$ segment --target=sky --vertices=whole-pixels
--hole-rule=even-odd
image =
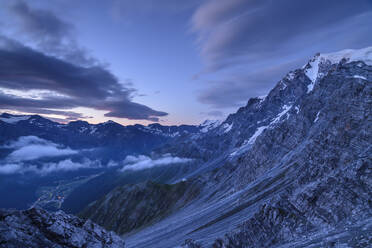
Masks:
[[[0,110],[11,113],[39,114],[61,122],[80,120],[96,123],[112,120],[127,125],[136,123],[145,124],[158,122],[164,125],[197,124],[206,119],[222,119],[242,106],[252,97],[266,95],[273,86],[291,70],[301,67],[317,52],[326,53],[350,48],[357,49],[372,45],[372,0],[366,0],[203,0],[106,0],[84,0],[80,1],[66,0],[1,0],[0,5]]]

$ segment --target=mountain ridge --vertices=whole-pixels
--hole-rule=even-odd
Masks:
[[[180,139],[156,151],[194,158],[201,158],[200,168],[187,176],[187,180],[201,180],[203,184],[199,197],[178,211],[154,224],[126,237],[128,247],[147,247],[151,244],[155,247],[170,247],[181,244],[183,240],[194,240],[202,247],[246,247],[289,246],[298,240],[300,247],[307,242],[301,238],[305,236],[314,238],[314,245],[317,236],[327,238],[330,244],[340,242],[346,245],[358,244],[354,239],[361,238],[359,243],[372,243],[371,239],[361,237],[371,232],[371,228],[362,221],[371,218],[371,197],[367,195],[372,189],[370,178],[371,164],[371,140],[372,66],[362,61],[352,61],[342,58],[334,64],[330,63],[326,60],[316,66],[322,67],[314,82],[306,73],[307,67],[290,72],[281,80],[265,98],[251,98],[246,105],[230,116],[217,127],[196,136],[191,135],[188,139]],[[330,233],[338,233],[349,238],[339,239]],[[364,50],[371,56],[372,47]],[[356,227],[349,225],[351,220]],[[347,228],[356,230],[350,233]]]

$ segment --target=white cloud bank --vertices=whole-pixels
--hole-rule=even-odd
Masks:
[[[78,151],[73,150],[67,147],[62,146],[35,136],[23,136],[18,138],[18,140],[12,142],[2,147],[15,150],[5,159],[8,161],[14,162],[27,161],[33,160],[46,157],[56,157],[76,154]]]
[[[19,172],[22,168],[23,167],[19,164],[6,164],[4,165],[0,165],[0,174],[13,174]]]
[[[131,170],[133,171],[142,170],[155,167],[163,166],[171,164],[175,164],[186,163],[192,161],[192,159],[187,158],[173,157],[169,154],[165,154],[158,158],[154,158],[154,159],[144,155],[135,156],[129,155],[125,158],[124,163],[124,167],[120,170],[123,171]]]
[[[103,167],[100,161],[97,160],[93,161],[86,158],[78,161],[80,162],[73,161],[69,158],[61,158],[61,160],[57,162],[48,162],[41,164],[35,160],[42,158],[54,158],[77,154],[80,151],[73,150],[69,148],[35,136],[22,136],[16,140],[8,143],[0,148],[10,149],[14,150],[3,160],[0,160],[0,174],[11,174],[32,172],[43,175],[59,171],[72,171],[84,168],[98,168]]]
[[[70,159],[66,159],[61,161],[57,162],[46,163],[41,166],[37,166],[33,164],[26,164],[23,162],[14,163],[10,163],[2,165],[0,164],[0,174],[14,174],[18,173],[20,174],[28,172],[33,172],[42,175],[46,175],[53,172],[60,172],[75,171],[79,169],[86,168],[101,168],[102,166],[101,162],[97,161],[92,161],[88,159],[85,159],[81,162],[75,162]]]
[[[58,163],[50,163],[44,164],[42,168],[37,171],[41,174],[46,174],[57,171],[73,171],[84,168],[98,168],[102,167],[101,163],[98,161],[92,161],[88,159],[83,160],[85,161],[79,162],[74,162],[70,159],[66,159],[66,160],[59,161]]]

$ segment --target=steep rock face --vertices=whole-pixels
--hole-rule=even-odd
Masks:
[[[112,232],[107,231],[90,221],[84,221],[74,216],[68,215],[61,211],[54,213],[49,213],[40,209],[31,209],[23,211],[0,210],[0,247],[13,248],[23,247],[34,248],[46,247],[65,248],[98,247],[103,248],[122,248],[126,245],[122,239]]]
[[[298,69],[288,73],[270,92],[267,96],[262,97],[252,98],[248,101],[246,106],[242,107],[235,113],[230,115],[219,125],[214,126],[204,133],[191,134],[188,139],[183,138],[177,139],[158,150],[174,154],[181,157],[189,157],[199,159],[206,164],[210,164],[216,161],[216,167],[222,166],[221,160],[234,159],[238,157],[237,155],[245,153],[250,148],[262,131],[279,123],[281,118],[286,116],[289,111],[298,111],[294,104],[300,99],[307,95],[307,88],[312,82],[306,75],[303,69]]]
[[[288,170],[281,175],[284,179],[281,184],[276,186],[276,194],[258,207],[254,214],[235,231],[215,243],[215,247],[242,247],[273,246],[297,241],[299,246],[309,244],[325,246],[327,242],[299,240],[313,236],[327,237],[330,244],[357,246],[372,245],[371,233],[372,227],[364,222],[372,219],[372,203],[371,199],[372,185],[371,177],[372,167],[372,135],[372,67],[362,62],[352,62],[343,61],[335,65],[328,65],[328,71],[315,81],[312,90],[307,92],[307,96],[299,99],[294,103],[300,111],[288,111],[285,121],[278,124],[276,128],[268,128],[261,134],[248,152],[241,156],[237,164],[235,187],[241,189],[263,176],[271,173],[277,177],[272,171]],[[246,195],[241,195],[240,202],[244,204]]]
[[[214,170],[203,174],[199,174],[199,180],[205,182],[200,197],[188,206],[165,219],[127,238],[129,247],[145,247],[156,240],[158,245],[153,247],[172,247],[186,239],[195,240],[185,243],[185,247],[197,244],[203,247],[255,247],[276,247],[337,246],[367,247],[371,245],[372,221],[372,182],[371,178],[372,166],[372,62],[372,47],[363,51],[365,56],[358,59],[355,55],[343,54],[346,56],[318,55],[301,69],[291,72],[263,99],[254,98],[236,113],[231,115],[221,125],[197,137],[192,137],[169,149],[175,151],[181,146],[180,153],[192,154],[194,150],[206,151],[206,163],[200,166],[210,166],[209,162],[216,156],[224,158]]]
[[[78,215],[85,219],[90,219],[96,223],[104,227],[108,230],[112,230],[121,234],[140,228],[164,217],[172,212],[184,206],[198,196],[200,192],[201,185],[196,183],[182,182],[173,185],[156,183],[148,181],[140,184],[118,187],[102,198],[91,204]]]

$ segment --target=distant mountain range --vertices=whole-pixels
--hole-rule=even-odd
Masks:
[[[140,140],[132,151],[135,156],[125,156],[125,164],[109,166],[98,174],[91,173],[92,178],[85,178],[70,190],[61,205],[65,211],[75,213],[123,236],[127,247],[218,247],[370,247],[372,243],[372,47],[358,50],[346,50],[330,54],[317,54],[302,68],[290,72],[264,97],[249,99],[247,104],[221,122],[208,121],[199,126],[164,127],[157,124],[147,127],[138,125],[126,127],[113,123],[93,125],[83,122],[74,122],[64,125],[45,120],[49,124],[35,125],[32,117],[3,115],[0,122],[2,134],[7,135],[1,142],[6,146],[7,142],[23,136],[35,136],[63,145],[63,152],[70,152],[67,148],[81,151],[102,145],[123,149],[131,145],[124,140]],[[116,154],[109,154],[105,159],[118,158]],[[150,141],[145,138],[150,137],[157,141]],[[4,155],[5,159],[10,156],[9,152]],[[66,184],[60,183],[57,190]]]
[[[159,124],[152,124],[145,126],[139,124],[126,126],[110,121],[98,124],[90,124],[84,121],[73,121],[66,124],[61,124],[42,117],[38,115],[13,115],[6,113],[0,114],[0,145],[23,136],[34,136],[60,144],[67,146],[73,149],[103,148],[108,154],[105,156],[111,159],[122,159],[129,154],[138,154],[149,153],[155,148],[167,142],[173,138],[183,136],[192,133],[198,133],[204,126],[181,125],[179,126],[163,126]]]
[[[151,162],[151,151],[177,138],[201,134],[207,127],[207,123],[197,126],[188,125],[172,126],[164,126],[159,124],[123,126],[112,121],[98,124],[90,124],[84,121],[73,121],[66,124],[62,124],[37,115],[12,115],[4,112],[0,117],[0,192],[5,198],[0,202],[0,207],[15,208],[21,209],[32,206],[40,206],[50,210],[56,210],[63,206],[71,212],[76,212],[91,201],[96,199],[117,185],[129,182],[139,182],[150,179],[166,182],[171,178],[179,178],[182,171],[174,171],[164,174],[161,168],[153,170],[153,173],[139,171],[127,172],[123,179],[121,169],[126,163],[127,155],[147,157]],[[84,186],[93,185],[96,181],[100,183],[96,193],[93,189],[91,194],[85,192]],[[71,201],[69,196],[76,189],[78,193],[73,194]],[[161,162],[172,157],[161,158]],[[86,193],[80,195],[80,189]],[[74,200],[75,195],[79,201]]]

